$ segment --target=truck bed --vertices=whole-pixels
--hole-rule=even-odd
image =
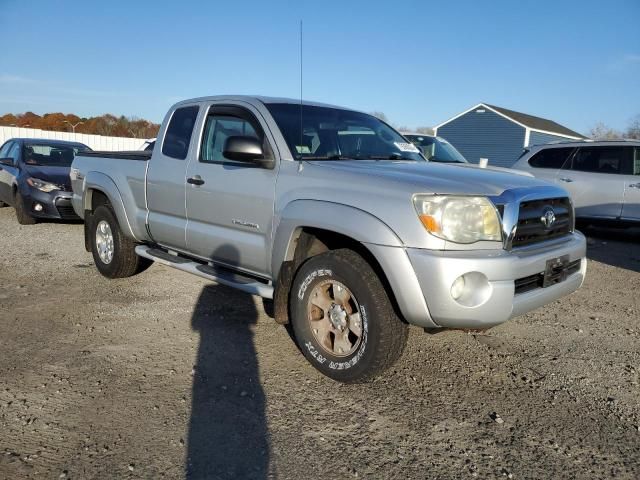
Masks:
[[[94,157],[107,158],[128,160],[149,161],[152,155],[152,151],[84,151],[79,153],[75,156]]]
[[[73,192],[72,203],[75,211],[84,219],[86,205],[84,193],[95,185],[99,185],[104,193],[110,197],[114,209],[122,220],[122,228],[137,240],[142,241],[148,240],[146,225],[147,210],[146,205],[146,171],[152,152],[148,151],[91,151],[89,152],[79,152],[75,157],[72,164],[72,186]]]

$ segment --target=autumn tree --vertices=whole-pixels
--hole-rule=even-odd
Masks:
[[[105,114],[101,116],[87,118],[72,114],[66,114],[58,112],[48,113],[41,116],[31,112],[20,114],[7,114],[0,116],[0,125],[34,128],[50,131],[73,131],[72,125],[76,126],[74,132],[78,133],[143,138],[151,138],[156,136],[160,125],[135,117],[116,116],[111,114]]]

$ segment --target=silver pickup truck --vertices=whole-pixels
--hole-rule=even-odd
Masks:
[[[441,164],[426,161],[417,148],[386,124],[373,116],[334,106],[276,98],[229,96],[191,99],[174,105],[164,119],[153,152],[81,152],[75,157],[71,172],[74,209],[85,221],[85,243],[100,273],[112,279],[137,274],[154,261],[272,300],[274,318],[280,324],[290,324],[299,347],[310,362],[325,375],[342,382],[365,381],[392,365],[400,356],[406,342],[409,323],[433,332],[442,329],[486,329],[578,290],[586,274],[585,238],[574,229],[574,211],[566,190],[532,177],[484,169],[468,164]]]

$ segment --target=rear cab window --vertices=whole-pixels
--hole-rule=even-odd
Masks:
[[[169,122],[164,138],[162,149],[163,155],[180,160],[184,160],[187,156],[192,135],[199,109],[197,105],[181,107],[175,110]]]
[[[575,150],[573,147],[565,147],[561,148],[547,148],[538,152],[531,157],[528,162],[531,167],[536,168],[561,169],[565,164],[568,159]]]

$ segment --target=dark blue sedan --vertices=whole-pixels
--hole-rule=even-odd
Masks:
[[[34,224],[38,218],[72,220],[79,220],[71,205],[72,193],[70,179],[70,168],[76,152],[90,150],[85,144],[58,140],[19,138],[7,140],[0,148],[0,207],[10,205],[15,208],[18,222],[23,225]]]

